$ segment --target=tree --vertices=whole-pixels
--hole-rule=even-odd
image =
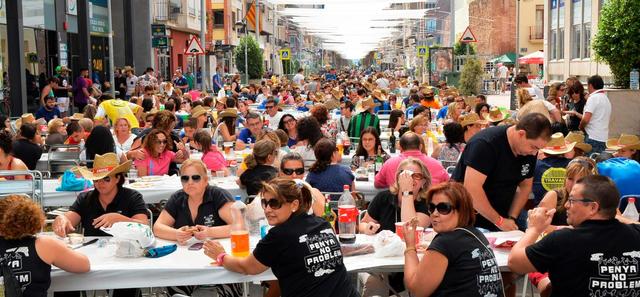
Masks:
[[[476,51],[475,52],[475,47],[470,43],[462,43],[458,42],[454,44],[454,55],[459,56],[463,56],[467,54],[467,47],[469,47],[469,55],[475,55]]]
[[[622,87],[629,87],[629,74],[633,68],[640,68],[640,37],[638,34],[640,31],[640,1],[636,0],[608,0],[602,9],[597,33],[592,44],[596,59],[605,62],[609,65],[614,77],[614,85]]]
[[[459,83],[459,87],[461,94],[466,96],[471,95],[476,95],[480,93],[483,74],[483,69],[480,60],[473,58],[469,58],[464,65],[462,71]]]
[[[248,69],[250,79],[257,79],[262,78],[264,73],[263,64],[263,52],[254,38],[251,35],[242,37],[238,46],[234,50],[234,55],[236,63],[236,67],[238,71],[244,74],[245,72],[245,44],[247,45]]]

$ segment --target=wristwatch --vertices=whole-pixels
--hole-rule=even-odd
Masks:
[[[403,197],[406,196],[412,195],[412,197],[414,193],[412,192],[414,191],[403,191],[402,194]]]

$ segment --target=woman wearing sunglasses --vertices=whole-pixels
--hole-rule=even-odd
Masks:
[[[332,296],[336,297],[349,296],[358,296],[348,277],[340,251],[340,245],[328,222],[318,217],[307,214],[312,198],[311,190],[301,182],[278,178],[264,184],[261,191],[262,203],[268,223],[273,226],[248,257],[238,258],[226,254],[221,244],[216,241],[206,241],[204,245],[204,253],[229,271],[250,275],[259,274],[271,268],[279,283],[282,297],[307,296]]]
[[[143,145],[144,157],[142,160],[135,160],[134,164],[137,168],[139,177],[147,176],[164,175],[169,172],[169,166],[171,162],[182,163],[188,156],[185,150],[184,144],[181,142],[177,142],[172,143],[172,139],[164,130],[154,129],[145,138]],[[174,143],[179,151],[173,153],[172,149]]]
[[[414,230],[419,224],[418,220],[410,220],[403,228],[406,246],[405,255],[404,280],[410,292],[417,296],[505,296],[500,272],[493,251],[488,248],[489,242],[481,232],[474,228],[475,214],[471,196],[461,183],[444,183],[435,186],[428,191],[426,197],[429,213],[434,231],[438,233],[424,253],[421,262],[417,256]]]
[[[283,156],[281,160],[279,177],[281,178],[293,180],[298,179],[304,179],[305,172],[304,165],[304,161],[301,155],[297,153],[290,153]],[[311,187],[310,188],[312,196],[312,201],[311,208],[316,216],[321,216],[324,212],[325,197],[318,189]]]
[[[282,116],[278,125],[278,129],[282,130],[286,132],[288,136],[287,146],[290,147],[294,147],[297,143],[297,121],[294,116],[290,114],[286,114]]]
[[[395,183],[387,190],[379,192],[369,204],[367,212],[359,225],[359,232],[364,234],[373,235],[383,230],[395,231],[395,224],[399,222],[407,222],[413,218],[417,218],[419,227],[427,227],[430,222],[427,212],[427,207],[425,202],[427,191],[431,184],[431,175],[423,163],[417,159],[410,157],[401,162],[396,173]],[[361,277],[364,284],[363,296],[389,296],[389,285],[398,293],[404,290],[402,273],[393,273],[382,276],[383,280],[377,275],[362,274]],[[389,284],[384,283],[388,280]]]

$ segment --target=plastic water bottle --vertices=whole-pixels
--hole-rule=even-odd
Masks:
[[[635,222],[638,222],[640,218],[639,219],[639,214],[635,204],[636,198],[630,197],[632,198],[628,198],[628,203],[622,215],[624,217]]]
[[[246,224],[246,206],[241,200],[241,196],[235,196],[235,201],[231,208],[231,212],[233,221],[231,228],[231,252],[234,257],[247,257],[249,254],[249,231]]]
[[[338,226],[339,232],[338,236],[339,240],[342,244],[351,244],[355,243],[356,239],[356,228],[358,212],[357,207],[356,209],[355,201],[352,196],[349,189],[349,185],[344,185],[344,190],[338,202]]]
[[[85,147],[85,140],[83,139],[81,139],[79,145],[80,152],[84,151]]]
[[[640,88],[640,75],[637,68],[636,70],[634,67],[630,73],[630,89],[635,90],[639,90]]]

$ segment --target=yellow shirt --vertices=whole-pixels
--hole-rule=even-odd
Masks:
[[[102,102],[99,106],[96,115],[94,119],[99,120],[104,119],[106,115],[113,125],[118,118],[124,118],[128,120],[131,125],[131,128],[139,128],[139,123],[134,113],[138,111],[141,107],[141,106],[125,101],[118,99],[110,99]]]

